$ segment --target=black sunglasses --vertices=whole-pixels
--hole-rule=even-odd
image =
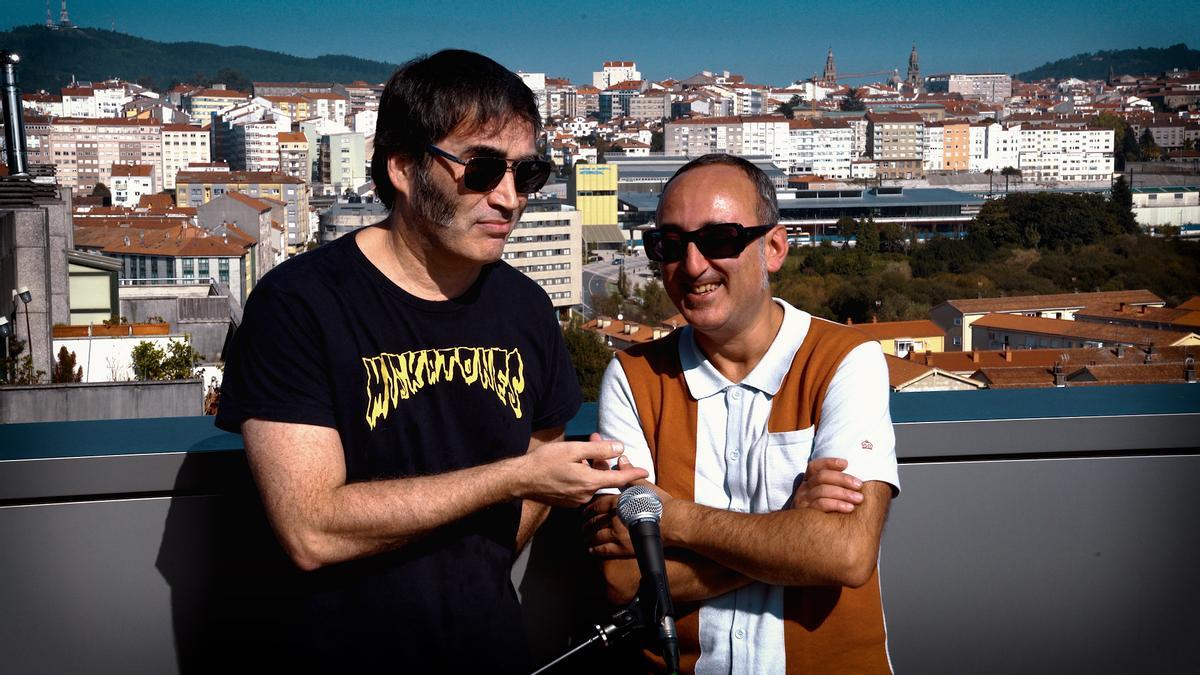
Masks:
[[[476,192],[491,192],[501,181],[506,171],[512,170],[516,192],[529,193],[538,191],[547,181],[552,170],[552,164],[546,160],[535,159],[508,160],[501,157],[479,156],[464,160],[430,143],[427,147],[430,152],[466,167],[463,178],[463,185],[469,190]]]
[[[749,243],[770,231],[776,225],[770,224],[749,227],[745,227],[738,223],[718,223],[708,225],[696,231],[686,232],[673,229],[665,230],[660,228],[650,229],[643,232],[643,240],[647,257],[656,262],[670,263],[684,260],[688,243],[694,243],[701,254],[710,259],[732,258],[739,256]]]

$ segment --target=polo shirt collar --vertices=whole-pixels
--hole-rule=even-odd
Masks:
[[[784,309],[784,318],[778,333],[765,355],[740,384],[759,390],[769,396],[774,396],[781,386],[783,380],[790,368],[796,352],[806,336],[811,320],[810,315],[775,297],[775,301]],[[679,346],[679,357],[689,392],[694,399],[701,400],[724,390],[733,384],[711,364],[696,344],[692,327],[687,325],[682,330]]]

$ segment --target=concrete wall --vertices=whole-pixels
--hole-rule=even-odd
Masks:
[[[7,230],[2,239],[11,250],[11,255],[0,254],[0,259],[8,258],[5,267],[12,266],[12,271],[4,270],[2,280],[8,282],[0,291],[5,298],[0,307],[17,313],[8,315],[19,339],[28,341],[25,354],[33,354],[35,370],[50,372],[52,363],[51,344],[51,327],[53,323],[70,323],[68,265],[65,252],[73,246],[73,233],[70,215],[70,190],[63,190],[65,200],[50,202],[34,207],[23,207],[0,213],[0,228]],[[33,298],[28,306],[11,296],[12,291],[22,286],[28,287]]]
[[[196,416],[202,413],[204,383],[199,379],[173,381],[59,384],[0,387],[0,424],[39,422]]]
[[[1200,583],[1193,574],[1200,535],[1193,522],[1200,505],[1193,478],[1200,472],[1200,413],[896,423],[902,493],[894,503],[884,535],[880,568],[892,660],[896,673],[1190,673],[1200,656],[1194,637],[1200,630]],[[237,437],[217,431],[206,418],[36,425],[61,458],[11,458],[0,472],[0,596],[0,648],[6,671],[25,673],[264,672],[280,668],[279,628],[289,619],[286,587],[298,574],[281,555],[258,504]],[[580,544],[578,512],[557,509],[512,571],[536,658],[542,664],[566,650],[567,636],[580,636],[610,612],[598,602],[598,579]],[[554,672],[631,672],[610,662],[613,650],[594,649]],[[122,454],[96,452],[87,439],[106,437]],[[0,458],[3,452],[10,429],[0,428]],[[154,452],[154,443],[177,451]]]

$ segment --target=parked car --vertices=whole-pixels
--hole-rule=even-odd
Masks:
[[[610,264],[615,265],[623,264],[624,260],[622,257],[615,257],[611,262]]]

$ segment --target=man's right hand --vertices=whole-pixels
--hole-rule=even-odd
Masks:
[[[646,478],[649,474],[644,470],[625,463],[615,470],[593,467],[592,462],[599,460],[598,466],[623,454],[623,446],[620,442],[601,440],[598,434],[592,434],[591,439],[585,442],[562,441],[541,444],[515,460],[517,464],[519,492],[518,496],[553,506],[574,507],[584,505],[601,489],[623,487],[633,481]]]

